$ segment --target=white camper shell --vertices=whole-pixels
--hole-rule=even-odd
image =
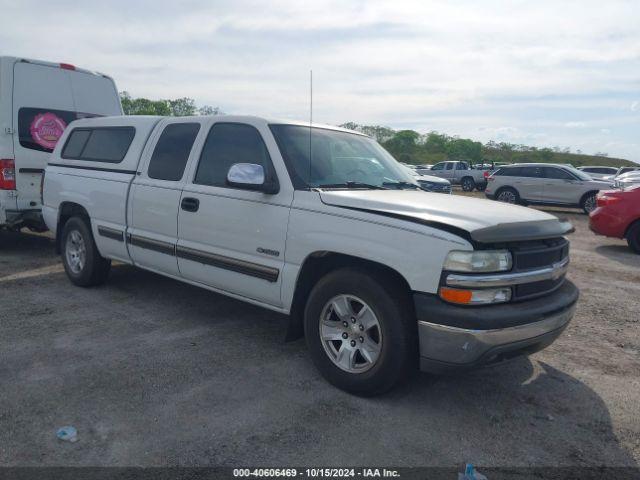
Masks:
[[[16,229],[27,227],[37,231],[46,229],[41,216],[40,185],[45,166],[52,151],[68,124],[76,119],[96,116],[121,115],[122,110],[116,86],[112,78],[103,74],[78,68],[72,65],[5,56],[0,56],[0,227]]]

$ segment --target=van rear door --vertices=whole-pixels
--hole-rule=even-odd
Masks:
[[[48,159],[63,131],[70,122],[79,118],[109,115],[118,115],[122,113],[117,91],[112,80],[101,75],[65,68],[55,64],[42,64],[23,61],[19,61],[14,64],[13,113],[15,130],[14,147],[17,199],[17,210],[40,210],[40,180]]]

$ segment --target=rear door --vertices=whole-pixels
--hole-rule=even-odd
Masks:
[[[545,188],[542,168],[535,166],[526,166],[520,167],[519,176],[513,178],[513,182],[515,187],[518,191],[522,199],[540,202],[544,201],[544,188]]]
[[[17,198],[17,210],[40,209],[39,187],[41,176],[49,156],[68,123],[76,119],[71,86],[65,71],[61,69],[17,61],[14,65],[13,112],[13,124],[17,134],[14,138],[14,146]]]
[[[99,115],[118,115],[122,113],[118,94],[112,80],[103,76],[66,69],[53,65],[46,65],[19,61],[13,65],[13,124],[17,134],[14,138],[14,149],[16,176],[17,202],[17,210],[40,209],[40,179],[50,154],[68,124],[75,119]]]
[[[280,154],[266,126],[243,123],[216,121],[209,130],[198,160],[183,191],[178,218],[179,237],[177,250],[179,269],[183,277],[230,293],[276,306],[282,306],[281,287],[286,235],[292,195],[292,191],[281,187],[278,193],[272,194],[232,187],[226,183],[227,173],[234,163],[249,163],[262,165],[268,177],[277,178],[271,158]],[[266,146],[265,138],[270,139],[270,147]]]
[[[130,193],[127,237],[129,245],[129,253],[135,265],[174,276],[179,275],[175,249],[177,238],[178,211],[182,189],[184,185],[185,168],[189,159],[201,127],[198,121],[175,120],[164,120],[156,127],[155,135],[145,152],[145,160],[133,182]]]

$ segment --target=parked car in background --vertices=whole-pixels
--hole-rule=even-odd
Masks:
[[[411,168],[407,168],[408,173],[412,176],[419,185],[422,190],[430,192],[451,194],[452,190],[451,183],[447,180],[434,176],[421,174]]]
[[[570,223],[538,210],[451,195],[433,195],[420,191],[402,166],[370,137],[344,129],[243,116],[162,118],[125,116],[75,121],[64,133],[47,166],[43,191],[45,220],[55,236],[67,276],[74,285],[86,287],[106,282],[112,258],[288,315],[290,339],[304,334],[312,361],[327,380],[342,389],[364,395],[378,394],[394,386],[419,365],[422,370],[439,373],[495,363],[547,347],[563,332],[574,314],[579,291],[565,276],[568,268]]]
[[[122,115],[122,110],[118,93],[114,81],[106,75],[78,68],[69,64],[2,56],[0,60],[0,227],[15,229],[26,227],[38,231],[46,230],[46,226],[42,220],[40,192],[41,180],[48,158],[68,124],[76,119],[102,115]]]
[[[626,173],[628,173],[634,171],[640,171],[640,166],[636,167],[633,167],[628,166],[624,167],[619,167],[616,172],[612,175],[603,177],[603,180],[611,181],[615,179],[617,177]]]
[[[636,253],[640,254],[640,185],[635,185],[621,190],[609,190],[600,192],[597,198],[597,208],[589,214],[589,224],[592,231],[605,236],[626,239],[630,248]]]
[[[416,169],[423,170],[429,170],[431,169],[433,165],[431,164],[421,164],[416,166]]]
[[[577,207],[582,208],[587,214],[596,208],[596,196],[599,190],[612,188],[614,183],[591,179],[589,175],[569,166],[556,164],[536,163],[516,164],[502,167],[488,177],[488,183],[485,193],[487,198],[509,203],[534,204]]]
[[[630,186],[636,184],[640,183],[640,171],[629,171],[631,172],[624,173],[614,178],[614,185],[618,188],[625,188]]]
[[[595,179],[602,179],[609,176],[617,174],[618,169],[617,167],[599,166],[584,166],[582,167],[577,167],[577,169],[582,171],[586,173],[590,176]]]
[[[445,161],[435,164],[429,171],[429,175],[431,175],[446,179],[454,185],[460,185],[464,191],[471,191],[477,188],[482,191],[486,185],[486,181],[482,170],[472,169],[466,161]]]

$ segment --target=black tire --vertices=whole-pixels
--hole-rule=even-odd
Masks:
[[[463,191],[469,192],[473,191],[476,186],[474,179],[471,177],[463,177],[461,180],[461,186]]]
[[[484,183],[482,184],[476,184],[476,190],[480,192],[486,191],[485,190],[488,184]]]
[[[501,187],[495,194],[494,199],[505,203],[516,204],[520,204],[521,200],[519,194],[514,188],[510,187]]]
[[[68,277],[73,284],[83,287],[95,286],[104,283],[108,276],[111,265],[111,261],[101,256],[96,245],[87,220],[80,217],[71,217],[64,225],[62,232],[60,245],[63,264]],[[81,239],[84,250],[84,260],[79,263],[74,263],[74,259],[79,257],[78,250],[79,246],[78,238]],[[75,258],[73,253],[75,251],[76,252]]]
[[[596,208],[596,197],[598,192],[587,192],[582,198],[580,202],[580,206],[587,215]]]
[[[640,221],[637,221],[631,225],[628,230],[626,236],[627,242],[629,246],[635,253],[640,254]]]
[[[363,396],[370,396],[382,393],[406,379],[409,374],[414,371],[417,360],[417,323],[410,307],[408,292],[404,292],[393,284],[385,282],[378,276],[365,270],[346,268],[331,272],[319,280],[310,293],[305,309],[304,324],[306,342],[313,362],[325,379],[337,387],[348,392]],[[367,304],[377,318],[381,336],[379,354],[367,371],[353,373],[339,368],[325,349],[328,348],[321,338],[320,328],[322,315],[330,301],[340,295],[355,296]],[[350,341],[353,347],[357,340]],[[356,329],[355,320],[352,328]]]

